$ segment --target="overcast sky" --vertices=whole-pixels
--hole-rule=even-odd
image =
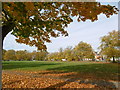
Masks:
[[[88,20],[89,21],[83,22],[79,22],[75,21],[71,23],[68,28],[65,29],[68,31],[69,35],[68,37],[63,37],[63,36],[56,38],[51,38],[52,42],[53,43],[48,43],[46,44],[49,52],[54,52],[58,51],[58,49],[62,47],[62,48],[66,48],[68,46],[73,46],[73,47],[79,43],[81,41],[83,41],[87,43],[92,45],[93,49],[96,51],[98,51],[97,47],[98,48],[100,44],[100,37],[101,37],[108,34],[108,32],[110,32],[114,30],[118,30],[118,15],[114,15],[109,18],[106,18],[106,16],[102,14],[98,16],[100,17],[99,18],[98,21],[92,22]],[[6,37],[4,41],[4,45],[3,48],[7,50],[11,49],[18,50],[26,50],[31,51],[38,50],[34,47],[30,47],[26,45],[22,44],[20,44],[16,43],[15,38],[14,36],[9,33]],[[109,4],[117,6],[117,2],[115,3],[110,3]],[[104,3],[104,4],[108,4],[109,3]],[[75,20],[75,18],[73,19]]]

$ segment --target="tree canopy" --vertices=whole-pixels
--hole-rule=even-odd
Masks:
[[[114,31],[107,33],[109,34],[102,37],[101,38],[101,44],[99,48],[101,49],[101,52],[104,56],[105,54],[108,58],[112,58],[112,56],[114,61],[114,57],[120,57],[120,42],[119,35],[119,31],[112,30]]]
[[[94,52],[91,45],[87,43],[81,41],[77,46],[75,46],[74,50],[76,54],[76,55],[79,59],[88,58],[92,58],[93,60],[94,56]]]
[[[14,36],[16,36],[16,41],[19,43],[24,43],[24,44],[32,46],[36,46],[38,49],[39,50],[46,50],[47,48],[45,44],[45,42],[51,43],[50,37],[59,37],[60,35],[67,36],[69,35],[65,29],[72,21],[73,23],[73,17],[77,17],[77,21],[79,22],[82,21],[91,20],[92,22],[96,20],[98,20],[98,15],[102,14],[101,13],[109,17],[114,14],[117,14],[117,9],[115,6],[105,5],[101,5],[100,3],[96,2],[2,2],[2,17],[3,15],[2,22],[2,39],[11,31]]]
[[[4,57],[4,60],[15,60],[16,59],[15,54],[15,50],[7,50],[9,51],[5,52],[3,59]]]

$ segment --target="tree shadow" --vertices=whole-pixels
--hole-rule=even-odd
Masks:
[[[111,65],[107,64],[109,65],[105,64],[87,64],[83,65],[76,65],[66,66],[54,68],[50,68],[46,70],[50,70],[60,71],[71,72],[76,72],[79,74],[74,76],[76,76],[79,77],[77,76],[84,78],[89,78],[107,80],[114,80],[118,81],[118,69],[116,68],[111,68]],[[68,76],[63,76],[66,77],[70,77]]]
[[[102,80],[99,81],[95,80],[97,81],[93,80],[89,80],[83,79],[79,81],[75,81],[79,79],[75,78],[70,78],[68,79],[67,79],[63,82],[52,85],[48,87],[47,88],[47,89],[52,88],[61,88],[65,85],[67,84],[67,85],[71,83],[72,82],[77,82],[79,84],[84,85],[82,84],[91,85],[89,84],[94,85],[94,88],[98,88],[101,89],[99,88],[106,89],[113,89],[111,88],[115,89],[118,88],[118,84],[115,83]],[[83,86],[80,88],[85,88],[87,87],[83,87]],[[87,88],[89,88],[88,86]],[[70,86],[69,87],[70,89]]]
[[[59,83],[56,84],[48,87],[46,88],[58,88],[63,86],[72,82],[78,82],[80,84],[84,83],[85,84],[90,84],[98,86],[95,88],[108,89],[113,88],[115,88],[113,89],[118,88],[118,82],[115,81],[118,81],[118,75],[115,74],[119,72],[118,71],[117,68],[111,68],[111,64],[87,64],[85,65],[76,65],[66,66],[54,68],[50,68],[47,70],[51,70],[54,71],[50,73],[52,74],[56,74],[56,70],[57,71],[61,71],[59,72],[57,72],[57,74],[61,73],[65,74],[63,73],[70,72],[77,72],[76,74],[64,75],[58,77],[61,78],[65,80],[65,82]],[[48,74],[51,72],[44,72],[46,73],[41,73],[44,74]],[[108,81],[110,80],[115,80],[114,82]]]
[[[46,88],[48,89],[55,88],[59,88],[67,84],[70,84],[72,82],[76,82],[80,84],[84,83],[85,84],[97,85],[98,86],[94,88],[100,87],[98,88],[104,88],[102,87],[109,89],[107,88],[111,89],[109,88],[114,88],[118,87],[118,84],[115,82],[111,82],[108,80],[114,80],[118,81],[118,77],[117,77],[116,73],[118,73],[118,71],[115,66],[111,68],[111,64],[86,64],[82,65],[73,65],[57,67],[50,68],[46,69],[49,71],[47,72],[38,72],[38,76],[40,73],[41,75],[48,74],[61,74],[61,73],[63,74],[67,72],[77,72],[72,74],[66,75],[67,74],[59,76],[59,79],[63,79],[65,81],[63,82],[52,85]],[[10,64],[9,68],[10,67],[11,67],[10,69],[22,68],[29,67],[36,67],[45,66],[45,65],[49,67],[51,65],[55,65],[60,64],[62,63],[39,63],[35,64],[33,63],[26,65],[26,64],[19,66],[18,63],[14,63],[12,64],[16,66],[13,66]],[[9,62],[8,64],[7,62],[6,70],[7,69],[8,69]],[[5,70],[5,67],[4,68]]]
[[[19,69],[26,68],[32,68],[36,67],[49,66],[47,67],[54,65],[58,65],[62,63],[41,63],[37,62],[39,63],[35,62],[30,62],[32,63],[24,62],[17,62],[12,63],[10,62],[11,63],[7,62],[4,63],[3,61],[2,69],[5,70]]]

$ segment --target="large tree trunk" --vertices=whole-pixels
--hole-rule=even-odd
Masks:
[[[15,25],[14,22],[10,21],[9,20],[7,24],[2,26],[2,44],[3,46],[3,41],[7,34],[11,31],[13,30],[11,29],[13,29]]]
[[[2,89],[2,55],[3,45],[3,41],[7,34],[11,31],[12,31],[12,30],[14,27],[14,23],[12,22],[8,22],[7,24],[2,26],[1,28],[0,26],[0,90]]]
[[[0,90],[1,90],[2,86],[2,27],[0,27]]]
[[[2,13],[1,15],[2,9],[2,3],[0,1],[0,90],[2,90],[2,25],[1,27],[2,23]]]

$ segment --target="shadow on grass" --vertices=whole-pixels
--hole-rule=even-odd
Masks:
[[[24,69],[28,68],[32,69],[33,67],[33,69],[38,67],[39,68],[45,66],[49,66],[47,67],[54,65],[58,65],[62,63],[49,63],[35,62],[18,62],[14,61],[16,62],[9,62],[11,63],[7,62],[2,62],[2,69],[5,70],[19,69]]]
[[[115,84],[115,83],[102,80],[100,81],[87,80],[83,79],[85,80],[80,80],[82,81],[76,83],[82,84],[81,85],[80,89],[81,88],[86,88],[86,87],[88,83],[88,85],[92,84],[90,85],[96,85],[94,87],[95,89],[100,88],[98,89],[104,90],[113,89],[111,88],[116,89],[118,88],[118,84]],[[52,88],[60,88],[65,86],[63,85],[67,85],[73,82],[77,82],[76,81],[76,79],[73,80],[73,78],[70,79],[63,82],[52,85],[46,88],[49,88],[47,89]],[[82,86],[84,84],[86,84],[86,86]],[[68,86],[69,89],[71,86]],[[89,87],[90,86],[87,87],[88,89]]]
[[[89,64],[91,65],[85,64],[87,65],[77,65],[67,66],[55,68],[49,69],[47,70],[56,70],[54,71],[58,70],[68,72],[77,72],[77,74],[65,75],[59,77],[62,78],[67,78],[65,82],[60,83],[53,85],[47,88],[54,88],[63,86],[70,83],[71,82],[76,82],[76,81],[80,84],[84,83],[85,84],[89,84],[96,85],[100,88],[107,89],[114,88],[118,88],[118,83],[116,82],[111,82],[108,80],[113,80],[118,81],[118,75],[115,73],[118,73],[118,69],[115,65],[114,67],[113,64]],[[78,81],[79,80],[81,81]]]
[[[77,74],[63,75],[58,77],[66,79],[65,80],[64,82],[60,83],[58,83],[54,85],[47,87],[48,89],[51,88],[56,88],[56,87],[58,88],[63,86],[67,84],[70,84],[72,82],[77,82],[75,81],[80,80],[78,83],[80,84],[83,83],[88,84],[97,85],[101,87],[114,88],[116,88],[116,85],[113,83],[106,80],[117,80],[118,82],[117,74],[115,73],[118,73],[118,66],[115,64],[90,64],[74,65],[62,66],[62,65],[58,67],[53,67],[51,68],[52,65],[58,65],[62,63],[44,63],[40,62],[39,64],[39,62],[35,63],[35,62],[30,63],[26,62],[28,63],[23,62],[25,63],[18,62],[10,63],[10,65],[7,61],[7,63],[3,63],[4,65],[3,64],[3,69],[16,69],[18,68],[37,67],[47,66],[48,67],[47,70],[52,71],[54,72],[49,72],[37,73],[40,74],[57,74],[69,72],[77,72]],[[97,80],[100,79],[99,81]]]
[[[46,70],[50,70],[60,71],[71,72],[77,72],[78,73],[80,77],[85,77],[86,78],[90,77],[90,76],[94,78],[95,77],[99,78],[97,79],[102,79],[111,80],[109,79],[114,80],[118,80],[118,67],[116,66],[111,65],[113,64],[86,64],[82,65],[77,65],[65,66],[61,67],[63,66],[55,68],[50,68]],[[64,77],[68,77],[70,76],[66,76]]]
[[[116,90],[118,88],[118,85],[115,84],[116,83],[108,82],[103,80],[100,81],[92,81],[92,80],[88,80],[87,82],[86,80],[82,80],[82,81],[78,82],[77,83],[81,84],[81,87],[78,89],[79,90],[80,88],[82,89],[82,88],[90,88],[89,86],[87,86],[87,83],[89,85],[91,84],[91,85],[96,85],[93,87],[94,88],[96,89],[98,88],[98,90],[101,89],[101,90],[108,90],[108,89],[112,89],[112,88]],[[71,78],[71,79],[69,79],[69,81],[64,81],[65,82],[58,83],[50,86],[51,86],[47,87],[48,90],[49,88],[61,88],[61,87],[64,87],[64,85],[69,85],[70,83],[72,83],[72,82],[77,82]],[[69,86],[67,88],[70,88],[71,87],[72,88],[72,86]],[[84,87],[83,84],[86,84]],[[75,88],[75,87],[73,88],[74,89],[74,88],[77,89],[77,88]],[[70,80],[72,80],[71,82]],[[77,86],[76,86],[77,87]],[[87,86],[87,87],[86,86]]]

